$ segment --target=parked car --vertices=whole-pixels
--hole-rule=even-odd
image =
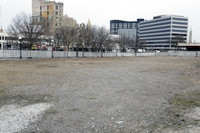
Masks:
[[[42,45],[40,49],[43,50],[48,50],[47,45]]]
[[[155,50],[156,53],[160,53],[160,50]]]
[[[30,48],[33,50],[38,50],[38,49],[37,45],[34,45]]]
[[[62,45],[57,45],[56,47],[56,51],[64,51],[64,46]]]

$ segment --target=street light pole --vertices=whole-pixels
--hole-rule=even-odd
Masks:
[[[22,39],[21,35],[18,39],[20,42],[20,59],[22,59],[22,55],[21,44]]]
[[[54,48],[53,50],[53,44],[54,40],[51,40],[52,50],[52,59],[54,56],[53,57],[53,52]]]

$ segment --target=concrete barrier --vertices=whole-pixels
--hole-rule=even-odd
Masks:
[[[134,57],[135,55],[139,57],[158,56],[173,56],[192,57],[199,57],[200,55],[200,51],[170,51],[166,52],[154,52],[136,53],[138,54],[132,53],[128,53],[114,52],[106,53],[108,52],[102,53],[103,57]],[[52,58],[53,55],[53,58],[63,58],[72,57],[76,57],[76,51],[40,51],[26,50],[22,50],[22,57],[23,59],[32,58]],[[20,50],[0,50],[0,57],[1,59],[16,58],[20,58]],[[101,57],[101,52],[84,52],[84,57]],[[82,57],[82,52],[81,50],[78,54],[78,57]]]

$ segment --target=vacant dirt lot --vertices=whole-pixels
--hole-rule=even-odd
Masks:
[[[73,59],[55,59],[33,60],[0,61],[0,132],[38,132],[45,133],[82,132],[162,132],[199,132],[200,120],[200,59],[188,57],[138,57],[136,58],[95,58]]]

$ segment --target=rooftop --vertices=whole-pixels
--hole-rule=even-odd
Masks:
[[[159,16],[154,16],[153,19],[165,18],[170,17],[175,17],[186,18],[184,16],[178,15],[157,15]]]

